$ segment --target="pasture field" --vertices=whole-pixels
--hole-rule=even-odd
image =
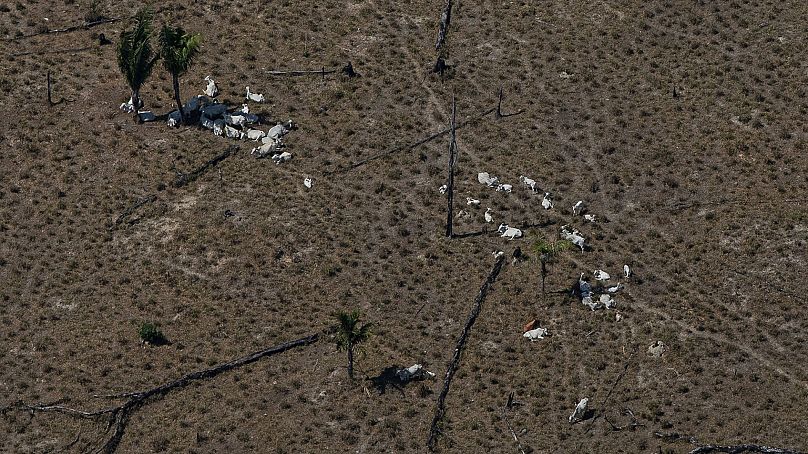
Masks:
[[[320,340],[177,390],[133,412],[117,452],[424,452],[442,377],[475,298],[500,249],[509,257],[482,306],[452,384],[438,448],[441,452],[519,453],[509,423],[525,452],[685,453],[703,444],[758,444],[808,451],[808,328],[802,284],[808,267],[808,204],[806,26],[808,3],[795,1],[456,1],[445,45],[452,68],[442,77],[431,72],[442,1],[310,1],[154,3],[157,25],[167,21],[203,35],[203,53],[180,81],[183,99],[203,93],[207,74],[220,85],[219,101],[241,105],[246,85],[268,99],[250,107],[275,122],[291,119],[300,126],[284,138],[293,160],[279,165],[250,155],[251,142],[225,139],[193,126],[174,129],[158,122],[139,125],[117,108],[130,94],[115,61],[115,45],[127,19],[62,33],[42,33],[82,23],[92,9],[89,1],[0,0],[0,345],[0,452],[89,452],[109,438],[105,421],[19,410],[19,404],[54,403],[92,411],[123,402],[94,396],[139,391],[271,346],[320,332]],[[501,86],[505,118],[488,115],[457,130],[458,156],[455,185],[456,238],[445,239],[446,200],[437,189],[446,182],[448,136],[352,165],[447,128],[454,94],[460,123],[494,107]],[[356,363],[357,380],[351,384],[333,340],[334,312],[357,308],[376,329]],[[616,309],[591,311],[567,292],[580,276],[603,268],[626,287],[615,295]],[[529,246],[537,239],[555,240],[566,223],[582,232],[591,249],[565,251],[549,268],[546,296],[540,292],[540,266]],[[159,64],[141,92],[147,108],[159,114],[174,110],[171,77]],[[438,377],[384,388],[373,377],[419,362]],[[270,70],[340,68],[349,60],[360,76],[272,76]],[[178,172],[189,172],[235,144],[239,150],[186,186],[174,187]],[[144,320],[159,324],[170,344],[142,348],[137,331]],[[110,18],[132,16],[141,3],[100,1],[95,11]],[[515,186],[512,193],[497,192],[477,182],[477,172],[488,172]],[[555,197],[551,211],[517,179],[527,175]],[[582,397],[589,397],[594,417],[572,425],[566,420]],[[535,317],[551,335],[533,343],[522,337],[522,326]],[[495,232],[500,222],[524,229],[525,238],[507,242]],[[584,200],[596,223],[571,215],[577,200]],[[46,101],[46,72],[53,80],[54,107]],[[666,346],[662,356],[648,355],[647,348],[659,340]],[[530,257],[514,265],[509,258],[517,246]],[[149,201],[114,223],[132,204],[151,195]],[[511,391],[520,405],[502,410]],[[630,279],[621,278],[624,263],[635,271]],[[480,207],[466,206],[466,196],[481,200]],[[114,42],[99,47],[98,32]],[[494,224],[482,219],[491,207]]]

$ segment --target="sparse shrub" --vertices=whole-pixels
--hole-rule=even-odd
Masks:
[[[138,331],[141,342],[157,346],[164,345],[168,343],[167,339],[157,325],[149,322],[143,322]]]

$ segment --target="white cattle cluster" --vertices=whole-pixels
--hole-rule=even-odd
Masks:
[[[577,286],[577,291],[582,303],[593,311],[601,308],[610,309],[615,307],[616,303],[612,295],[624,289],[624,285],[619,283],[611,285],[607,285],[607,281],[611,280],[611,275],[600,269],[596,269],[592,274],[594,279],[598,282],[598,286],[593,289],[589,281],[585,278],[585,274],[581,272]],[[629,266],[624,264],[624,269]]]
[[[252,126],[260,123],[260,116],[250,113],[249,104],[244,104],[239,108],[231,108],[227,105],[219,102],[215,97],[219,94],[218,86],[211,76],[207,76],[203,79],[207,82],[203,95],[195,96],[186,102],[182,110],[187,119],[198,119],[198,123],[201,127],[211,130],[215,135],[237,140],[242,140],[246,139],[256,141],[261,140],[262,145],[252,149],[251,153],[259,158],[270,157],[276,164],[288,161],[293,157],[290,153],[281,151],[284,146],[282,137],[296,127],[291,120],[283,123],[278,123],[267,131]],[[182,122],[182,118],[178,109],[167,114],[167,125],[171,127],[178,127]],[[249,102],[263,103],[266,99],[264,95],[251,92],[247,86],[245,100]],[[138,115],[143,122],[154,121],[158,118],[152,112],[138,110]],[[131,97],[128,102],[122,103],[119,109],[129,113],[134,113],[135,107]],[[143,108],[142,99],[138,108]]]

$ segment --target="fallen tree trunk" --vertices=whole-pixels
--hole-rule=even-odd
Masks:
[[[451,18],[452,0],[446,0],[443,12],[442,11],[439,27],[438,35],[435,48],[437,52],[444,46],[449,24],[450,24]]]
[[[125,210],[118,216],[109,230],[113,230],[123,222],[125,218],[129,216],[136,210],[140,207],[148,203],[150,203],[157,199],[155,195],[150,195],[139,199],[132,205]]]
[[[498,255],[495,263],[491,271],[482,285],[478,294],[474,301],[474,305],[456,345],[452,358],[447,367],[443,388],[437,400],[435,414],[432,421],[427,446],[430,451],[434,450],[437,441],[438,427],[444,416],[445,412],[445,400],[448,394],[450,385],[454,375],[458,368],[460,359],[471,329],[480,313],[482,304],[486,297],[490,286],[494,283],[502,268],[504,262],[505,254],[503,253]]]
[[[746,444],[742,445],[730,446],[708,445],[701,446],[691,451],[690,454],[700,454],[714,452],[718,452],[736,454],[746,452],[750,452],[768,454],[802,454],[798,451],[752,444]]]
[[[14,407],[18,409],[34,412],[56,412],[83,418],[97,418],[101,416],[108,415],[107,433],[112,425],[116,428],[111,436],[96,452],[112,453],[116,450],[124,434],[129,419],[134,412],[147,403],[149,398],[165,396],[171,391],[184,387],[195,381],[211,378],[225,372],[251,363],[263,358],[287,351],[293,348],[309,345],[318,340],[319,334],[314,334],[309,336],[255,352],[249,355],[207,369],[186,374],[180,378],[145,391],[132,392],[106,396],[96,396],[94,397],[127,398],[127,401],[120,405],[96,411],[85,411],[52,404],[36,404],[32,405],[20,403]],[[7,411],[9,407],[0,411]]]
[[[407,145],[402,145],[375,155],[355,163],[350,166],[346,171],[352,170],[368,163],[369,162],[397,152],[411,150],[419,146],[451,132],[451,126],[442,130],[432,134],[414,143]],[[477,116],[455,126],[455,131],[456,130],[475,122],[490,114],[495,111],[495,108],[491,108],[481,113]]]
[[[222,153],[209,160],[197,169],[187,174],[181,173],[175,181],[174,185],[177,189],[192,182],[208,170],[213,167],[238,150],[238,146],[231,145]]]

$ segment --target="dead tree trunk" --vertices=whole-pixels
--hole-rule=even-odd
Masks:
[[[503,97],[503,91],[502,87],[500,87],[498,97],[498,101],[496,110],[495,117],[498,120],[502,118],[501,106]]]
[[[161,397],[173,390],[184,387],[195,381],[211,378],[222,373],[256,361],[262,358],[284,352],[290,349],[311,344],[318,340],[319,335],[315,334],[300,339],[282,344],[203,370],[187,374],[175,380],[145,391],[125,393],[100,397],[119,398],[127,398],[126,402],[120,405],[92,412],[73,409],[59,405],[37,404],[31,405],[20,403],[15,408],[33,413],[38,412],[56,412],[83,418],[95,419],[103,416],[107,417],[107,431],[114,426],[114,431],[111,436],[97,452],[111,453],[115,452],[123,436],[130,417],[135,411],[147,403],[151,397]],[[9,409],[0,409],[4,411]]]
[[[438,73],[442,76],[447,67],[445,59],[446,55],[445,46],[445,42],[451,18],[452,0],[446,0],[446,3],[440,19],[439,29],[435,48],[437,52],[437,59],[432,72]]]
[[[746,452],[750,452],[768,454],[801,454],[799,451],[751,444],[743,444],[745,445],[729,446],[707,445],[699,447],[689,452],[689,454],[700,454],[714,452],[718,452],[736,454]]]
[[[427,446],[430,451],[434,450],[437,440],[437,436],[439,432],[438,426],[442,420],[445,413],[445,400],[448,394],[450,384],[455,373],[458,368],[461,355],[467,341],[471,329],[480,313],[482,304],[485,299],[490,286],[494,283],[503,265],[505,257],[504,252],[498,256],[494,265],[491,271],[482,285],[476,298],[471,312],[467,320],[457,344],[452,358],[448,365],[445,376],[443,387],[437,401],[435,414],[432,421]]]
[[[448,172],[447,195],[447,202],[448,204],[447,215],[446,236],[450,239],[453,235],[453,197],[454,169],[456,164],[457,156],[456,129],[456,103],[453,95],[452,102],[452,114],[450,122],[450,139],[449,143]]]
[[[47,99],[49,106],[53,106],[51,91],[51,73],[49,70],[47,73]]]
[[[207,171],[229,156],[237,151],[238,147],[232,144],[227,150],[208,161],[197,169],[187,174],[181,173],[175,181],[174,185],[177,189],[192,182]]]

